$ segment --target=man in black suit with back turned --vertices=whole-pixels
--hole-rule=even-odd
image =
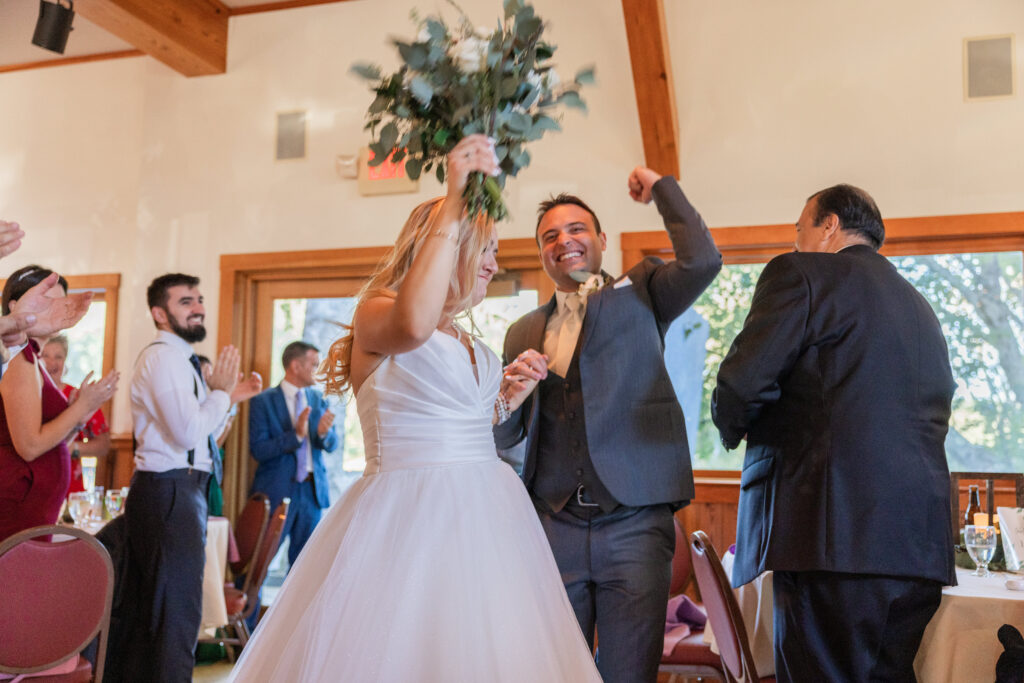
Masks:
[[[745,436],[747,445],[741,480],[733,586],[745,584],[765,570],[774,570],[775,665],[779,681],[914,681],[913,661],[925,628],[939,604],[943,584],[956,584],[949,524],[949,476],[944,448],[954,387],[946,345],[938,320],[928,303],[878,250],[885,236],[878,207],[864,190],[839,184],[810,196],[796,225],[796,251],[774,258],[761,273],[748,317],[719,370],[711,413],[727,448],[735,448]]]
[[[599,633],[598,669],[606,683],[655,682],[662,647],[674,541],[673,512],[693,497],[693,480],[682,412],[664,363],[664,337],[669,325],[693,303],[719,272],[722,260],[703,221],[673,178],[639,167],[629,177],[630,195],[639,203],[654,200],[666,226],[677,260],[667,263],[649,257],[615,280],[600,270],[606,240],[596,216],[580,198],[562,194],[540,205],[536,237],[543,267],[558,289],[551,300],[510,326],[503,347],[509,373],[542,380],[533,394],[495,432],[497,446],[506,449],[527,438],[523,477],[541,519],[578,620],[590,645]],[[592,282],[580,288],[580,273],[593,274]]]

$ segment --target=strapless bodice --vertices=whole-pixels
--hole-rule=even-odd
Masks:
[[[467,349],[455,337],[436,331],[423,345],[409,352],[388,356],[364,382],[356,396],[366,455],[366,475],[383,471],[452,465],[492,460],[497,457],[492,431],[493,406],[500,384],[500,362],[493,352],[480,341],[474,341],[477,370],[475,375]]]

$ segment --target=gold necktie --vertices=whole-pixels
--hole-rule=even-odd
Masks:
[[[560,376],[565,377],[572,359],[582,325],[584,310],[584,299],[577,293],[569,293],[565,299],[565,306],[568,313],[559,331],[556,350],[549,366],[551,370]]]

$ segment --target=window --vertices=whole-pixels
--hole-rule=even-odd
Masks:
[[[886,220],[888,241],[882,251],[931,304],[943,328],[957,385],[946,448],[951,471],[1024,471],[1024,231],[1024,213]],[[784,225],[711,230],[727,262],[719,276],[685,315],[673,323],[666,337],[666,363],[685,414],[694,470],[737,470],[742,464],[744,445],[729,453],[721,444],[710,415],[710,399],[719,366],[744,321],[762,265],[773,256],[792,249],[793,227]],[[623,234],[624,269],[646,255],[673,258],[665,233]]]

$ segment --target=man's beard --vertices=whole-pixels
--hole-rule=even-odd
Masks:
[[[188,343],[195,343],[202,342],[206,336],[206,328],[201,324],[189,327],[179,325],[172,316],[168,315],[168,320],[172,331]]]

